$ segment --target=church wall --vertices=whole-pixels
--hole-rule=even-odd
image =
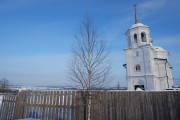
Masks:
[[[156,51],[154,54],[154,58],[164,59],[168,59],[168,53],[165,51]]]
[[[140,50],[134,51],[136,50],[129,49],[127,50],[126,51],[127,64],[127,68],[128,72],[127,70],[128,76],[140,76],[144,75],[144,68],[143,63],[144,63],[142,59],[141,58],[142,54]],[[141,70],[140,71],[136,71],[135,68],[135,67],[138,63],[141,67]],[[139,56],[136,56],[136,52],[138,51],[139,52]]]
[[[131,76],[127,77],[128,81],[128,90],[135,90],[135,85],[144,85],[145,90],[161,90],[160,84],[161,84],[158,78],[157,78],[152,75],[148,75],[146,76]]]
[[[163,80],[164,79],[160,80],[158,77],[154,76],[153,75],[154,85],[154,90],[164,90],[162,89],[164,85]]]
[[[172,68],[170,64],[169,63],[168,61],[166,65],[167,73],[167,74],[170,79],[173,79],[172,74]]]
[[[141,56],[144,61],[144,71],[145,69],[144,74],[145,75],[153,75],[154,66],[153,59],[153,55],[152,50],[151,50],[149,45],[147,46],[142,46],[142,56]]]
[[[163,85],[167,87],[165,88],[171,88],[173,85],[172,71],[170,67],[171,67],[167,61],[168,60],[160,60],[156,59],[154,60],[155,62],[155,68],[158,70],[154,72],[156,73],[154,73],[156,77],[160,77],[159,78],[162,82],[162,84],[165,84]],[[168,85],[165,85],[166,84]]]
[[[155,60],[155,66],[157,70],[158,71],[154,71],[155,76],[160,77],[167,77],[166,72],[168,72],[164,69],[166,69],[166,61],[164,60],[156,60],[155,58],[154,62]]]
[[[129,82],[128,83],[128,90],[135,90],[135,85],[144,85],[145,89],[147,89],[146,86],[145,82],[146,84],[144,76],[134,77],[136,76],[132,76],[127,78]]]

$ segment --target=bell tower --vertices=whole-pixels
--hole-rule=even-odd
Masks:
[[[135,17],[135,24],[133,24],[131,28],[128,29],[126,33],[128,45],[128,49],[125,49],[126,60],[127,78],[128,86],[128,90],[137,90],[135,89],[140,88],[143,90],[164,90],[172,87],[173,83],[172,78],[172,70],[170,65],[168,61],[168,52],[163,49],[164,48],[153,46],[152,41],[150,34],[150,28],[147,26],[143,24],[138,22],[138,20],[136,10],[136,4],[134,5]]]

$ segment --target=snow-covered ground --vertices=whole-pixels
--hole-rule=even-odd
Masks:
[[[41,120],[39,119],[35,119],[31,118],[27,118],[25,119],[17,119],[20,120]]]
[[[18,86],[13,86],[12,85],[11,90],[20,90],[18,91],[27,90],[77,90],[77,88],[76,87],[68,86],[42,86],[32,87]]]

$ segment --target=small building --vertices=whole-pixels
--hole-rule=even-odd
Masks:
[[[150,30],[149,26],[139,23],[136,14],[136,4],[135,7],[135,24],[133,24],[131,28],[130,27],[126,33],[128,45],[128,48],[125,49],[126,61],[126,63],[127,64],[123,65],[126,69],[127,74],[128,90],[135,90],[138,88],[140,88],[144,90],[162,90],[171,89],[173,85],[172,68],[168,60],[169,55],[168,51],[164,50],[162,47],[156,46],[153,45],[153,41],[150,35]]]

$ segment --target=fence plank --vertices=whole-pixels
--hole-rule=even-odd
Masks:
[[[71,100],[72,98],[71,109],[71,120],[75,120],[75,106],[76,102],[75,99],[76,101],[75,96],[76,95],[74,91],[72,91],[72,95]]]

